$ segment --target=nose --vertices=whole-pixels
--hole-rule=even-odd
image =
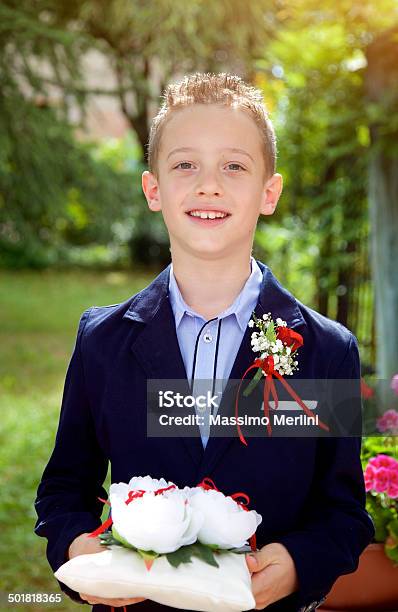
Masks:
[[[222,188],[220,184],[219,180],[215,171],[208,170],[199,174],[197,183],[196,188],[196,195],[215,195],[219,196],[222,195]]]

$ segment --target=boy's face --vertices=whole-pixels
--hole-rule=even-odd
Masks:
[[[142,174],[142,186],[151,211],[161,211],[169,233],[172,254],[190,254],[199,258],[214,259],[236,254],[236,250],[251,252],[256,224],[260,214],[269,215],[273,213],[282,189],[282,178],[279,173],[265,179],[264,162],[259,131],[252,117],[244,111],[215,105],[197,104],[175,111],[163,130],[158,160],[158,179],[147,170]],[[206,214],[212,216],[227,212],[226,218],[201,219]],[[189,215],[193,212],[202,217]]]

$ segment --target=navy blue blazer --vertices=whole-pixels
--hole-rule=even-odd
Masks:
[[[168,297],[169,265],[144,289],[121,304],[90,308],[81,315],[75,346],[67,371],[55,446],[38,487],[35,505],[38,517],[34,533],[48,538],[47,557],[53,572],[66,561],[68,546],[74,538],[99,526],[103,505],[96,497],[108,497],[103,485],[110,460],[112,482],[128,481],[133,475],[150,475],[172,481],[179,486],[194,486],[208,475],[226,495],[242,490],[250,496],[250,503],[264,518],[257,532],[258,548],[275,541],[284,544],[294,560],[299,580],[299,590],[266,608],[276,612],[294,612],[324,597],[340,575],[352,572],[357,568],[359,555],[374,537],[374,525],[365,509],[365,491],[360,459],[361,437],[324,438],[280,437],[249,438],[247,448],[235,437],[211,437],[205,451],[199,438],[152,438],[146,436],[147,379],[187,379],[176,333],[174,317]],[[267,312],[282,319],[303,336],[304,344],[298,351],[301,378],[309,379],[360,378],[360,363],[356,338],[347,328],[304,305],[281,285],[266,265],[258,261],[264,277],[255,311],[258,317]],[[248,327],[244,335],[229,378],[239,380],[254,357],[250,342],[252,330]],[[148,601],[128,607],[135,611],[167,608]],[[62,590],[75,600],[82,602],[78,594],[61,583]],[[99,611],[109,608],[97,605],[93,609]]]

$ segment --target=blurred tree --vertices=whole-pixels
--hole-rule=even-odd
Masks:
[[[300,273],[312,274],[316,309],[354,329],[366,351],[367,367],[375,363],[372,317],[366,313],[373,313],[368,250],[369,221],[367,199],[368,163],[372,153],[370,135],[371,109],[365,94],[366,50],[376,36],[384,38],[383,32],[387,25],[398,21],[398,5],[392,0],[382,0],[381,4],[341,2],[303,0],[289,7],[289,16],[276,38],[266,49],[263,60],[256,63],[257,73],[256,78],[273,110],[279,138],[280,170],[285,178],[285,194],[278,211],[284,210],[284,220],[268,219],[267,224],[281,224],[291,229],[283,247],[283,272],[291,277],[298,274],[297,236],[306,232],[308,252],[312,252],[311,262]],[[294,223],[284,222],[286,216],[293,215]],[[389,190],[390,207],[396,197]],[[390,307],[396,308],[396,302],[390,299]],[[390,106],[389,123],[394,109]],[[377,231],[381,240],[383,232]]]
[[[126,207],[131,207],[131,175],[114,171],[106,162],[97,161],[92,154],[90,145],[76,144],[71,128],[67,123],[67,106],[63,100],[72,95],[79,106],[84,102],[79,87],[81,80],[79,69],[80,54],[88,47],[82,36],[63,28],[66,24],[57,13],[57,2],[37,0],[33,5],[29,2],[1,2],[0,10],[0,266],[43,266],[58,262],[61,256],[67,257],[67,244],[107,243],[112,240],[112,224]],[[63,92],[61,98],[51,99],[59,91]]]
[[[353,53],[346,40],[343,24],[325,21],[311,22],[304,27],[299,21],[279,33],[278,40],[269,45],[266,65],[261,64],[258,79],[264,90],[266,100],[270,99],[279,138],[280,170],[285,178],[285,195],[280,205],[284,216],[291,215],[295,220],[298,231],[305,230],[309,245],[315,235],[317,248],[313,252],[312,272],[314,276],[315,304],[318,311],[348,326],[352,324],[352,307],[355,301],[356,271],[359,273],[358,246],[362,238],[367,217],[365,176],[367,143],[359,138],[358,132],[365,121],[362,87],[361,67],[350,63]],[[296,252],[287,245],[285,256],[287,272]]]
[[[92,37],[99,43],[99,47],[108,57],[118,85],[117,93],[122,111],[138,135],[145,159],[151,117],[159,102],[159,97],[168,82],[177,76],[196,71],[220,71],[227,68],[251,79],[253,58],[260,57],[264,46],[264,41],[270,40],[275,36],[276,28],[285,17],[281,9],[285,3],[280,0],[260,0],[244,4],[239,0],[220,0],[216,2],[193,0],[189,3],[179,0],[151,0],[144,2],[127,2],[123,0],[86,0],[83,4],[75,1],[79,23],[83,32]]]
[[[377,373],[380,378],[389,380],[398,370],[398,188],[398,24],[375,38],[367,49],[367,61],[366,80],[371,132],[371,156],[369,162],[369,198],[371,227],[372,265],[375,287],[377,354]]]

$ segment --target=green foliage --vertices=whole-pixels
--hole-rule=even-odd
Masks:
[[[265,335],[268,341],[272,343],[274,343],[276,340],[276,335],[274,323],[273,321],[270,321],[267,326],[266,334]]]
[[[27,1],[20,3],[10,0],[0,5],[0,267],[44,267],[56,264],[87,262],[96,254],[103,263],[127,262],[128,258],[126,220],[133,216],[133,210],[142,203],[140,184],[141,168],[136,164],[122,167],[109,155],[97,156],[96,145],[76,142],[69,119],[69,107],[85,109],[80,64],[81,58],[89,46],[89,39],[73,23],[80,5],[72,2],[67,7],[52,0],[38,0],[33,6]],[[89,245],[93,247],[110,247],[106,254],[92,248],[88,258],[78,250]],[[134,141],[134,155],[137,160],[138,145]],[[123,234],[123,246],[118,234]]]
[[[54,443],[60,408],[62,391],[66,370],[75,339],[78,319],[83,310],[93,305],[104,305],[123,301],[147,285],[151,279],[139,272],[101,272],[45,270],[39,271],[0,272],[0,309],[1,331],[0,374],[0,408],[2,416],[0,426],[0,450],[1,484],[0,517],[2,528],[2,539],[0,549],[0,563],[1,567],[0,588],[3,592],[58,592],[59,588],[46,559],[46,540],[35,535],[33,529],[37,517],[33,505],[38,484]],[[47,609],[61,612],[76,610],[76,604],[65,596],[62,603]],[[20,607],[25,611],[37,612],[38,606]],[[104,488],[109,489],[110,478],[109,474]],[[104,521],[109,507],[104,506]]]
[[[219,567],[215,557],[211,546],[206,546],[198,541],[190,545],[183,546],[173,552],[164,555],[172,566],[176,568],[183,563],[190,563],[193,556],[197,557],[206,563],[214,567]],[[137,548],[128,543],[117,531],[112,524],[112,532],[105,532],[99,535],[101,543],[108,546],[117,545],[131,549],[135,551],[146,561],[152,562],[161,555],[153,551],[144,551]]]
[[[398,21],[396,2],[384,0],[379,11],[370,1],[354,7],[327,1],[320,3],[304,0],[293,7],[287,7],[285,24],[267,44],[262,56],[254,62],[256,70],[255,84],[261,87],[278,135],[278,170],[284,177],[284,192],[273,217],[261,217],[255,237],[255,252],[267,262],[281,280],[298,298],[323,314],[339,321],[353,330],[359,339],[364,369],[372,370],[375,359],[372,325],[373,301],[368,243],[371,230],[368,217],[368,169],[371,156],[375,154],[372,137],[376,125],[379,137],[378,146],[385,153],[397,154],[397,126],[398,117],[397,92],[394,87],[377,104],[369,100],[366,88],[366,59],[368,47],[377,36],[383,38],[383,29]]]
[[[366,493],[366,509],[372,518],[375,529],[374,542],[384,543],[385,554],[395,563],[398,564],[398,501],[389,497],[387,493],[381,493],[371,490]],[[362,439],[361,459],[363,469],[364,471],[369,460],[379,454],[387,455],[398,460],[398,449],[396,436],[369,437],[371,436]]]
[[[177,568],[182,563],[187,563],[191,562],[192,557],[195,556],[211,566],[218,568],[219,566],[216,560],[213,552],[211,548],[197,541],[193,544],[184,546],[172,553],[168,553],[166,556],[169,562],[172,566]]]
[[[109,244],[114,239],[112,224],[133,208],[133,182],[131,174],[114,171],[107,163],[95,159],[92,154],[92,145],[75,143],[70,128],[58,119],[50,108],[39,108],[20,97],[0,98],[0,267],[42,267],[62,261],[65,257],[66,245]]]

